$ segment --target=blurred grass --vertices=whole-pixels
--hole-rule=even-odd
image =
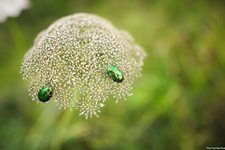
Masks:
[[[10,18],[0,25],[0,111],[0,149],[81,149],[119,149],[140,150],[151,149],[155,150],[174,149],[188,150],[197,149],[204,149],[208,146],[225,146],[225,122],[223,118],[225,114],[225,82],[224,78],[225,72],[225,53],[224,49],[225,29],[225,5],[224,1],[187,0],[183,1],[176,0],[172,1],[154,0],[129,0],[94,1],[88,0],[53,0],[43,1],[33,0],[31,8],[22,12],[18,18]],[[79,117],[77,111],[67,111],[58,110],[54,103],[45,104],[32,102],[27,91],[27,83],[23,81],[19,71],[23,56],[32,45],[33,41],[38,33],[49,26],[52,22],[59,18],[77,12],[83,12],[94,13],[110,20],[116,27],[129,31],[137,41],[148,53],[143,70],[143,76],[135,83],[132,96],[126,101],[121,101],[117,104],[111,100],[107,101],[99,118],[93,118],[86,121],[83,117]]]

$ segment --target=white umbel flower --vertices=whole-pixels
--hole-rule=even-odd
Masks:
[[[66,109],[68,106],[71,110],[74,106],[80,111],[80,115],[85,115],[86,118],[94,116],[98,116],[97,113],[100,112],[100,108],[109,97],[115,98],[116,102],[120,99],[126,99],[126,97],[132,95],[131,90],[134,79],[141,75],[141,68],[143,65],[143,60],[146,56],[145,51],[139,46],[135,42],[129,33],[117,29],[108,21],[100,17],[91,14],[79,13],[59,19],[55,22],[47,29],[41,32],[37,37],[32,48],[27,53],[22,64],[21,71],[25,80],[30,78],[31,82],[29,90],[34,100],[38,100],[45,102],[51,99],[55,101],[60,107]]]
[[[30,3],[29,4],[29,0],[0,0],[0,23],[5,21],[7,18],[8,17],[17,17],[23,9],[27,9],[28,8]]]

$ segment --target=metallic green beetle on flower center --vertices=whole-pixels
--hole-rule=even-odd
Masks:
[[[40,89],[38,93],[38,97],[41,102],[48,102],[46,101],[50,100],[51,96],[52,98],[53,91],[53,87],[49,84],[44,85],[41,89]]]
[[[112,65],[107,68],[107,73],[113,80],[114,81],[120,83],[124,80],[123,74],[116,66]]]

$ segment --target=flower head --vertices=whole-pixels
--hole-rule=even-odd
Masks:
[[[16,17],[20,14],[21,10],[28,8],[30,4],[29,0],[0,0],[0,23],[5,21],[7,18],[8,17]]]
[[[51,99],[55,101],[60,108],[65,108],[69,107],[71,110],[74,106],[74,102],[76,102],[76,107],[80,112],[81,115],[85,115],[87,117],[98,116],[97,113],[100,112],[100,107],[105,105],[103,104],[111,95],[118,102],[119,99],[124,99],[132,94],[131,91],[134,79],[141,75],[141,68],[146,54],[143,49],[134,42],[134,40],[129,33],[117,29],[108,21],[95,15],[82,13],[79,13],[59,19],[48,28],[40,33],[35,40],[33,47],[26,53],[21,69],[24,79],[31,79],[31,84],[29,90],[33,100],[38,100],[37,92],[38,94],[44,85],[50,85],[54,90]]]

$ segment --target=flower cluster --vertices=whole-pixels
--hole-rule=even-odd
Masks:
[[[39,96],[46,100],[54,100],[59,106],[59,108],[71,108],[75,107],[80,111],[80,115],[84,115],[86,119],[95,115],[100,112],[100,107],[104,106],[104,102],[111,97],[113,97],[117,103],[119,99],[124,99],[132,94],[131,91],[134,79],[141,75],[141,68],[143,65],[143,60],[146,55],[145,51],[139,46],[135,44],[134,40],[130,34],[124,31],[116,29],[110,22],[100,17],[91,14],[79,13],[59,19],[48,28],[40,33],[35,40],[33,47],[26,53],[21,68],[21,72],[25,80],[30,79],[31,83],[29,87],[30,94],[33,98],[33,100],[38,100]],[[46,92],[41,89],[48,91],[52,95],[38,95]],[[106,71],[110,66],[112,69],[110,73]],[[52,91],[47,90],[50,85]]]
[[[5,21],[7,18],[8,17],[17,17],[23,9],[25,9],[29,8],[30,4],[29,0],[9,0],[11,1],[7,0],[0,0],[0,23]]]

